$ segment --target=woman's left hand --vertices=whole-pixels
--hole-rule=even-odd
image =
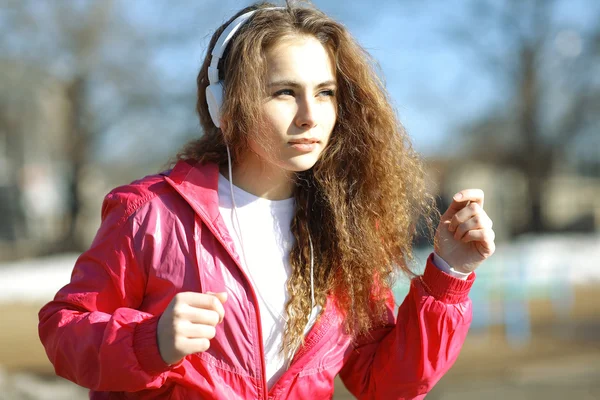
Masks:
[[[493,254],[495,250],[495,235],[492,229],[492,221],[483,209],[484,199],[484,192],[479,189],[466,189],[459,192],[453,196],[453,201],[441,218],[435,234],[434,245],[434,252],[456,270],[467,273],[474,271],[482,262]]]

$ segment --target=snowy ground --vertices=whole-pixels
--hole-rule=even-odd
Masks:
[[[516,282],[533,287],[542,287],[559,283],[577,284],[600,283],[600,269],[598,265],[600,258],[600,235],[547,235],[549,236],[525,237],[515,242],[499,245],[495,255],[478,270],[479,277],[483,280],[493,279],[495,285],[512,285]],[[39,259],[32,259],[0,264],[0,302],[27,301],[43,302],[51,300],[55,293],[69,281],[71,272],[77,258],[78,254],[62,254]],[[428,250],[419,252],[421,261],[426,258]]]
[[[27,259],[15,262],[0,264],[0,302],[20,302],[25,301],[39,303],[43,303],[51,300],[56,292],[63,286],[69,282],[72,269],[78,256],[77,254],[61,254],[38,259]]]

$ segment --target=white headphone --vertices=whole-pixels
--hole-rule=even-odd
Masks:
[[[221,107],[223,103],[224,95],[224,88],[223,84],[219,79],[219,75],[218,64],[229,42],[241,26],[255,13],[260,10],[285,9],[284,7],[270,7],[268,8],[263,8],[251,11],[241,15],[229,24],[219,37],[211,53],[211,62],[208,71],[209,84],[206,88],[206,99],[211,118],[216,127],[220,127]]]

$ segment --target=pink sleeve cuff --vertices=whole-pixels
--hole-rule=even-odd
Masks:
[[[151,375],[158,375],[171,369],[179,365],[181,362],[171,365],[165,363],[160,354],[157,341],[157,327],[160,316],[155,316],[140,322],[136,325],[134,333],[133,342],[134,351],[141,368]]]
[[[418,277],[427,293],[439,300],[446,303],[459,303],[465,301],[468,297],[469,292],[475,280],[475,273],[473,272],[465,279],[459,279],[448,274],[439,269],[433,262],[433,253],[428,257],[425,270],[422,276]]]

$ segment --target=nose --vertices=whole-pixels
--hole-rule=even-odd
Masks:
[[[316,100],[311,96],[303,96],[297,99],[297,111],[295,119],[295,123],[297,127],[305,129],[311,129],[317,125],[317,107]]]

